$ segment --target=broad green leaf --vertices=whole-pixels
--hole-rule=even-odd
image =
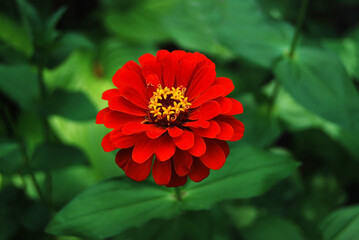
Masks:
[[[0,38],[5,44],[10,46],[16,50],[23,53],[24,54],[28,57],[30,57],[33,53],[33,46],[24,29],[14,21],[4,15],[0,14],[0,20],[1,24],[0,29]]]
[[[21,166],[23,162],[22,154],[20,148],[20,147],[16,142],[10,141],[0,141],[0,173],[7,174],[11,174],[16,172]]]
[[[345,38],[333,40],[324,40],[324,45],[337,53],[341,60],[349,75],[359,81],[359,28],[358,28],[352,32],[345,37]]]
[[[248,145],[242,144],[231,148],[231,152],[227,159],[227,161],[223,168],[217,171],[212,171],[208,178],[199,183],[190,182],[185,190],[183,201],[184,207],[190,209],[200,209],[207,208],[216,203],[224,200],[233,199],[237,199],[254,197],[262,194],[279,181],[291,175],[298,165],[290,156],[281,154],[270,153]]]
[[[103,69],[104,75],[106,78],[111,79],[118,69],[119,69],[127,62],[131,60],[138,62],[138,58],[145,53],[155,53],[154,48],[147,47],[129,46],[115,39],[109,39],[104,41],[101,45],[99,57],[100,62]]]
[[[47,64],[47,67],[52,68],[63,62],[70,54],[76,50],[94,50],[94,45],[88,38],[81,34],[74,32],[68,32],[70,33],[65,33],[61,35],[57,41],[55,42],[51,52],[49,54],[49,59],[46,64]]]
[[[86,164],[88,163],[87,158],[82,151],[78,148],[73,146],[60,144],[55,144],[45,143],[36,148],[31,160],[31,165],[33,170],[44,171],[56,170],[69,167],[73,165]]]
[[[330,214],[323,222],[321,226],[321,230],[324,240],[356,240],[359,235],[359,206],[353,206],[337,210]]]
[[[38,13],[34,6],[26,0],[16,0],[18,6],[21,19],[29,38],[30,38],[33,43],[35,39],[37,34],[38,34],[42,24]]]
[[[246,95],[241,98],[240,101],[245,107],[245,113],[241,115],[237,118],[244,123],[245,127],[245,133],[243,137],[242,141],[259,147],[267,147],[280,135],[281,131],[279,124],[278,118],[275,116],[270,114],[269,106],[261,106],[255,102],[253,95]]]
[[[248,0],[188,0],[184,1],[179,1],[167,15],[163,18],[163,24],[168,30],[175,42],[186,48],[208,52],[224,56],[230,56],[234,53],[264,67],[269,68],[275,59],[283,55],[287,50],[291,40],[293,33],[292,27],[282,22],[276,22],[265,15],[258,4],[254,1]]]
[[[55,216],[46,229],[46,232],[57,235],[69,235],[90,238],[104,238],[113,236],[120,233],[130,227],[140,226],[142,224],[153,218],[168,218],[178,214],[179,210],[178,202],[169,190],[151,184],[130,182],[122,179],[115,179],[100,183],[89,188],[75,198]]]
[[[265,68],[270,68],[273,64],[273,62],[287,52],[294,33],[293,28],[288,23],[273,20],[266,16],[256,1],[248,0],[236,1],[238,0],[227,0],[224,2],[216,0],[218,3],[218,7],[222,13],[221,17],[219,20],[218,30],[217,34],[220,38],[220,42],[222,42],[238,55],[243,57]]]
[[[81,121],[92,120],[95,118],[97,111],[93,104],[84,93],[80,92],[72,92],[61,90],[56,90],[43,104],[42,109],[43,113],[47,115],[55,115],[77,121]]]
[[[301,233],[300,228],[288,220],[273,216],[268,216],[263,218],[262,218],[257,221],[248,229],[243,230],[242,233],[245,240],[275,240],[282,239],[284,235],[286,239],[295,240],[303,240],[305,239]]]
[[[90,168],[82,165],[73,166],[68,168],[58,170],[51,173],[52,179],[52,197],[53,203],[57,206],[63,206],[71,200],[78,194],[84,190],[97,182],[98,182],[97,176],[95,176],[95,172],[93,168]],[[101,160],[106,160],[105,158]]]
[[[285,88],[293,97],[297,101],[306,108],[322,117],[340,125],[344,128],[359,131],[359,126],[357,123],[359,120],[359,96],[353,84],[349,79],[342,65],[336,56],[327,51],[314,48],[299,48],[293,58],[286,57],[278,63],[275,70],[278,80],[280,80]]]
[[[121,8],[115,8],[108,6],[108,9],[105,9],[103,18],[103,22],[106,29],[110,32],[115,34],[123,39],[125,39],[132,43],[144,43],[145,46],[151,43],[162,41],[167,38],[166,29],[161,26],[160,21],[159,11],[161,11],[161,7],[148,7],[144,0],[142,4],[134,4],[125,10]]]
[[[37,78],[35,73],[31,70],[29,66],[23,65],[16,66],[16,65],[9,66],[5,65],[0,65],[0,91],[2,92],[21,107],[26,110],[34,110],[39,99],[39,92]]]

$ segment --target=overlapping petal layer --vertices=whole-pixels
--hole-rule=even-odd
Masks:
[[[232,81],[224,77],[216,77],[215,64],[202,54],[179,51],[169,52],[165,50],[159,50],[156,56],[145,54],[138,59],[140,64],[130,61],[117,71],[112,80],[117,88],[104,91],[102,98],[108,102],[108,107],[100,111],[97,116],[96,123],[103,124],[108,128],[113,129],[102,139],[102,146],[105,152],[121,149],[116,156],[116,164],[123,169],[128,177],[136,181],[143,181],[149,176],[151,169],[154,180],[157,184],[171,187],[184,185],[189,177],[192,181],[199,182],[206,178],[211,170],[218,170],[224,165],[229,152],[227,141],[237,141],[243,136],[244,124],[232,116],[243,112],[243,108],[240,102],[235,99],[226,97],[234,88]],[[158,108],[151,106],[152,113],[149,109],[150,99]],[[180,103],[177,99],[182,99]]]

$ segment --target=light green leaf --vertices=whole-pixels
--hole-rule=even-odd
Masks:
[[[285,88],[293,97],[297,101],[306,108],[322,117],[338,124],[344,128],[359,131],[359,125],[356,123],[359,122],[359,96],[353,84],[349,79],[342,65],[336,56],[327,51],[314,48],[301,48],[297,50],[296,55],[292,58],[287,57],[278,63],[275,70],[278,80],[280,80]]]
[[[72,120],[79,121],[93,120],[95,118],[97,111],[93,104],[84,93],[80,92],[72,92],[61,90],[56,90],[43,104],[42,109],[43,113],[47,115],[56,115],[64,117]]]
[[[298,226],[289,221],[288,220],[273,216],[269,216],[262,218],[257,221],[248,229],[243,230],[244,240],[275,240],[282,239],[284,235],[286,239],[295,240],[303,240],[305,239],[302,235],[300,230]]]
[[[113,236],[120,233],[130,227],[139,226],[151,219],[156,218],[168,218],[179,213],[178,202],[168,189],[144,183],[138,183],[116,179],[103,182],[89,188],[79,195],[57,214],[47,227],[46,232],[57,235],[69,235],[90,238],[104,238]]]
[[[190,182],[185,190],[183,201],[184,207],[190,209],[200,209],[207,208],[214,204],[223,200],[247,198],[253,197],[262,194],[279,181],[291,175],[298,165],[290,156],[286,155],[267,152],[248,145],[241,144],[238,146],[231,148],[231,152],[227,159],[227,161],[223,168],[217,171],[212,171],[208,178],[199,183]]]
[[[31,161],[31,165],[33,170],[43,171],[56,170],[68,167],[73,165],[86,164],[88,163],[87,158],[82,151],[78,148],[73,146],[60,144],[52,144],[46,143],[36,148]]]
[[[321,231],[323,235],[323,240],[356,240],[359,235],[359,205],[353,206],[337,210],[330,214],[323,222],[321,226]]]
[[[13,66],[0,65],[0,90],[12,100],[25,110],[34,110],[39,99],[39,92],[37,79],[35,73],[31,70],[29,66],[23,65]]]
[[[28,57],[30,57],[33,53],[33,48],[32,44],[25,31],[21,26],[14,21],[4,15],[0,14],[0,20],[1,24],[0,29],[0,38],[5,44],[10,46],[16,50],[24,54]]]

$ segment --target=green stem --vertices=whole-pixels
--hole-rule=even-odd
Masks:
[[[300,34],[301,29],[305,19],[306,14],[309,1],[310,0],[302,0],[302,2],[300,10],[298,17],[295,34],[292,40],[290,49],[289,54],[290,57],[293,57],[295,50]]]
[[[182,195],[181,191],[179,187],[175,187],[175,194],[178,201],[182,201]]]
[[[41,191],[41,190],[34,173],[31,168],[30,162],[26,151],[26,147],[24,143],[16,130],[15,124],[12,118],[8,108],[4,105],[4,112],[9,124],[12,131],[12,133],[17,141],[20,147],[21,152],[23,157],[24,166],[28,169],[30,176],[39,197],[44,203],[48,205],[52,208],[51,204],[47,201]]]

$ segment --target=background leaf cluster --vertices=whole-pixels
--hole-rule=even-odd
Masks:
[[[359,180],[357,172],[359,165],[359,14],[359,2],[355,0],[293,0],[144,0],[124,1],[107,0],[73,1],[18,0],[0,1],[0,239],[115,239],[194,239],[237,239],[252,240],[291,239],[355,240],[359,238]],[[245,135],[241,141],[230,144],[231,152],[224,167],[218,171],[212,171],[207,179],[199,183],[189,182],[179,191],[155,185],[151,178],[139,184],[127,179],[114,162],[114,153],[104,153],[100,146],[101,140],[108,130],[94,123],[96,112],[106,105],[100,98],[103,91],[112,87],[111,77],[126,61],[135,60],[146,52],[155,54],[158,49],[197,51],[204,53],[216,63],[217,75],[231,78],[237,89],[230,95],[243,103],[245,112],[238,117],[246,126]]]

